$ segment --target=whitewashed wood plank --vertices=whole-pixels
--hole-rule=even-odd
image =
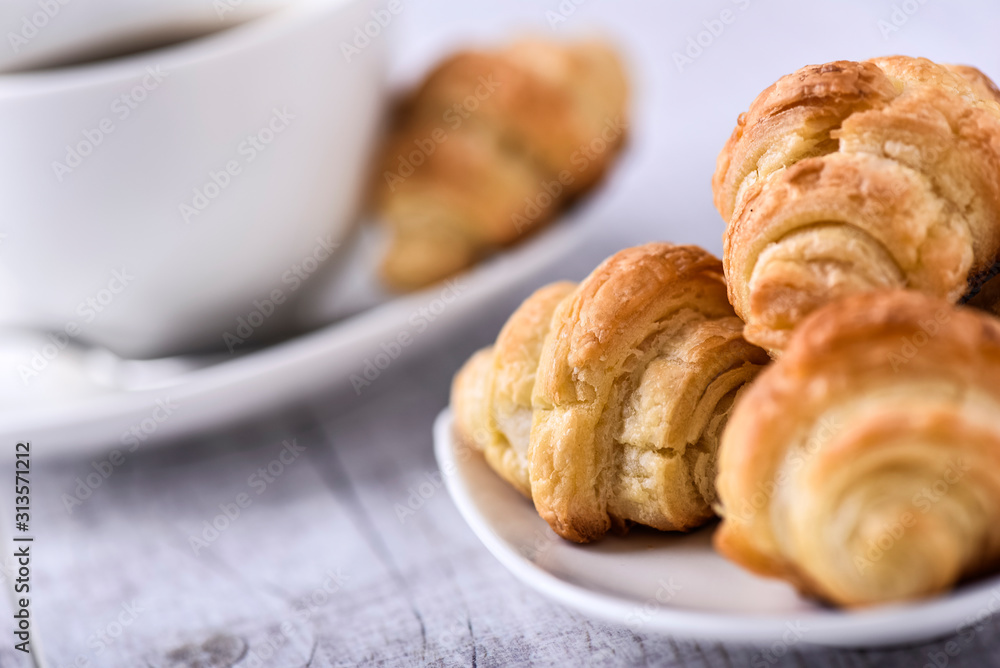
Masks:
[[[419,562],[424,570],[432,563],[449,562],[443,573],[414,572],[408,582],[428,628],[459,628],[462,609],[475,633],[463,642],[461,632],[449,638],[455,647],[442,644],[435,655],[432,641],[429,660],[446,660],[469,653],[468,645],[475,643],[475,654],[516,662],[538,656],[538,665],[606,658],[613,664],[770,666],[837,665],[922,665],[939,644],[886,652],[833,651],[806,645],[788,647],[758,648],[678,641],[636,634],[589,621],[537,597],[506,574],[496,572],[498,567],[467,529],[439,486],[418,511],[401,521],[395,508],[404,503],[415,486],[434,480],[436,470],[431,453],[430,424],[437,409],[445,403],[450,372],[447,364],[411,364],[389,378],[395,391],[360,407],[337,410],[344,402],[332,399],[319,412],[335,449],[341,479],[353,481],[367,518],[376,525],[388,549],[401,561]],[[963,657],[952,659],[951,665],[974,665],[998,649],[991,632],[979,633]],[[454,369],[474,346],[451,345],[432,351],[435,360],[447,359]],[[390,664],[410,658],[380,656]],[[441,594],[451,605],[441,609]],[[534,627],[542,631],[537,637],[529,635]],[[318,649],[325,647],[322,632]]]
[[[91,465],[90,458],[46,465],[41,471],[39,499],[40,545],[46,546],[39,568],[42,631],[47,635],[51,667],[71,666],[81,653],[96,666],[124,667],[265,666],[517,666],[579,665],[860,667],[933,665],[945,643],[885,651],[834,651],[802,645],[772,656],[757,648],[676,640],[606,625],[555,604],[520,584],[489,555],[462,521],[437,479],[430,438],[431,420],[445,401],[452,371],[487,334],[474,331],[454,342],[430,348],[426,359],[394,364],[359,398],[349,388],[317,397],[308,412],[263,416],[258,422],[179,444],[147,445],[134,453],[70,516],[60,498]],[[195,556],[187,538],[240,493],[252,494],[252,502],[208,548]],[[1000,663],[999,625],[992,619],[947,665],[982,666]],[[87,640],[135,597],[146,610],[98,657]],[[258,494],[250,476],[280,457],[282,440],[291,438],[307,449]],[[429,480],[434,488],[417,512],[400,519],[395,507],[406,502],[409,490]]]
[[[326,605],[337,596],[316,594],[326,585],[340,592],[359,582],[384,580],[376,560],[303,458],[289,465],[258,495],[250,476],[280,456],[282,431],[262,436],[257,429],[234,436],[229,443],[193,444],[178,449],[137,453],[131,462],[116,471],[71,517],[63,510],[59,497],[87,463],[64,466],[46,476],[49,503],[42,533],[46,546],[42,623],[51,639],[47,649],[55,665],[71,664],[79,656],[100,662],[91,665],[134,665],[137,658],[151,665],[195,665],[207,655],[267,653],[266,645],[278,645],[267,665],[301,666],[312,650],[311,624],[301,611],[310,607],[303,600],[317,595]],[[195,555],[188,539],[220,512],[219,504],[232,504],[239,494],[247,494],[253,501],[207,548]],[[136,599],[144,611],[111,648],[94,648],[88,638],[116,615],[122,603]],[[282,623],[291,624],[282,635]],[[278,634],[282,642],[269,642]]]

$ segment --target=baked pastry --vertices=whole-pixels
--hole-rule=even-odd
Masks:
[[[614,52],[604,43],[524,41],[495,52],[467,51],[453,55],[437,67],[400,107],[382,154],[375,193],[375,208],[389,228],[391,240],[381,268],[384,280],[397,289],[413,289],[444,278],[468,266],[491,251],[510,244],[546,222],[570,200],[592,186],[609,167],[623,143],[627,126],[626,109],[627,88],[623,66]]]
[[[533,414],[531,400],[542,347],[548,333],[553,313],[560,302],[576,288],[576,283],[564,281],[551,284],[536,291],[512,314],[500,332],[494,345],[476,352],[455,377],[452,399],[457,431],[465,441],[482,451],[488,463],[497,473],[530,499],[531,493],[528,460],[528,449]]]
[[[713,517],[715,453],[723,425],[740,390],[769,360],[764,351],[742,340],[742,324],[728,303],[720,261],[699,247],[652,243],[621,251],[605,261],[579,285],[557,283],[537,291],[513,314],[493,346],[475,354],[456,376],[452,392],[457,437],[485,454],[488,464],[532,500],[540,514],[561,537],[580,542],[594,541],[613,528],[624,530],[630,522],[665,530],[688,530]]]
[[[757,378],[736,407],[722,437],[717,485],[723,521],[715,536],[716,548],[727,557],[758,574],[786,579],[808,594],[842,606],[858,606],[920,598],[947,590],[960,580],[1000,566],[1000,321],[985,313],[916,292],[889,290],[855,294],[819,308],[799,325],[780,359]]]
[[[810,66],[784,77],[759,95],[739,122],[718,158],[713,181],[715,205],[727,223],[723,258],[732,304],[747,324],[746,338],[772,351],[781,351],[798,321],[831,299],[865,290],[899,287],[914,289],[954,302],[975,293],[996,262],[1000,245],[1000,93],[987,77],[972,67],[939,65],[925,59],[895,56],[860,62],[841,61]]]

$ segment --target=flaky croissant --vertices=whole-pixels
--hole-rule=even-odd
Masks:
[[[442,279],[468,266],[496,248],[508,245],[547,221],[569,201],[593,185],[601,177],[623,144],[627,126],[626,109],[627,88],[623,67],[612,49],[599,42],[560,43],[525,40],[497,52],[467,51],[452,56],[437,67],[401,107],[383,153],[375,195],[375,207],[390,229],[391,241],[382,266],[383,279],[398,289],[412,289]]]
[[[801,323],[779,360],[757,378],[736,407],[721,440],[717,485],[723,521],[714,539],[722,554],[757,573],[789,580],[805,593],[844,606],[858,606],[925,597],[951,588],[956,582],[1000,565],[1000,319],[913,291],[873,291],[847,297],[820,308]]]
[[[765,352],[742,339],[742,324],[727,301],[721,262],[699,247],[652,243],[619,252],[605,261],[580,284],[556,283],[533,293],[510,318],[493,346],[476,353],[457,374],[451,391],[456,433],[461,440],[485,453],[487,463],[533,501],[539,513],[561,537],[580,542],[594,541],[612,528],[623,529],[631,522],[666,530],[688,530],[713,517],[715,456],[720,433],[738,393],[769,359]]]
[[[727,222],[723,258],[732,304],[747,324],[746,338],[774,352],[783,348],[795,324],[814,309],[839,296],[878,288],[908,287],[954,302],[975,293],[997,260],[1000,249],[1000,92],[986,76],[972,67],[939,65],[925,59],[895,56],[860,62],[841,61],[807,67],[784,77],[759,95],[739,122],[718,158],[713,184],[716,207]]]

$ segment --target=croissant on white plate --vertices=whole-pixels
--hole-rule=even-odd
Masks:
[[[382,278],[395,289],[410,290],[440,280],[469,266],[496,249],[510,245],[552,219],[570,201],[593,186],[613,162],[624,143],[628,125],[626,107],[628,92],[625,70],[615,51],[605,43],[591,40],[562,42],[536,39],[519,41],[496,51],[461,51],[441,62],[400,106],[379,161],[375,205],[391,236],[381,269]]]
[[[843,606],[860,606],[928,597],[952,588],[957,582],[1000,567],[1000,321],[989,314],[913,291],[870,291],[832,302],[809,315],[794,332],[782,356],[758,377],[735,408],[721,440],[717,484],[722,521],[714,540],[723,555],[759,574],[786,579],[807,594]]]
[[[506,323],[493,346],[477,352],[456,375],[452,391],[456,436],[484,454],[489,465],[534,502],[537,510],[559,536],[586,543],[635,522],[663,530],[688,530],[713,518],[716,449],[721,431],[739,393],[769,359],[765,352],[742,339],[742,325],[727,300],[720,261],[699,247],[652,243],[615,253],[578,285],[562,281],[541,289],[528,298]]]
[[[782,78],[760,94],[740,120],[718,158],[713,187],[716,207],[727,222],[723,258],[732,304],[746,323],[746,338],[778,355],[797,323],[821,305],[840,296],[873,289],[910,288],[954,302],[972,296],[994,272],[1000,250],[1000,92],[986,76],[973,67],[936,64],[926,59],[894,56],[860,62],[842,61],[805,67]]]

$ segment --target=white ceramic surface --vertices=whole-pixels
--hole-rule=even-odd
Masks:
[[[354,218],[386,95],[383,74],[388,37],[380,33],[349,58],[340,50],[370,18],[376,0],[301,0],[295,4],[239,26],[170,47],[77,67],[0,75],[0,199],[4,211],[0,281],[0,325],[67,332],[74,340],[102,345],[125,357],[145,357],[220,345],[220,335],[281,283],[281,276],[324,244],[337,243]]]
[[[0,7],[0,34],[6,38],[6,48],[0,48],[0,72],[15,71],[96,57],[119,50],[135,48],[152,40],[176,39],[212,32],[245,21],[286,5],[296,0],[97,0],[6,0]]]
[[[920,642],[956,633],[969,634],[985,616],[1000,609],[1000,577],[962,586],[952,594],[923,603],[891,606],[864,611],[844,611],[818,606],[799,597],[792,588],[780,582],[756,577],[722,558],[711,548],[711,526],[688,535],[638,530],[625,537],[609,537],[593,545],[580,546],[558,538],[538,515],[530,502],[499,478],[478,454],[458,444],[453,437],[451,410],[442,411],[434,426],[435,452],[446,486],[464,519],[493,555],[519,579],[540,592],[583,613],[637,630],[679,637],[760,644],[780,657],[789,646],[799,643],[855,647],[876,647]]]
[[[367,310],[293,339],[248,353],[207,357],[187,356],[149,361],[119,360],[105,351],[71,347],[62,350],[46,370],[25,384],[19,376],[17,367],[42,344],[37,333],[0,334],[0,443],[31,438],[33,457],[79,456],[88,453],[104,453],[113,448],[149,446],[242,418],[336,385],[355,386],[352,376],[371,379],[372,386],[380,383],[381,368],[393,363],[384,356],[386,349],[397,352],[397,359],[418,354],[423,346],[490,312],[497,298],[523,283],[531,288],[534,275],[574,252],[601,219],[587,216],[591,203],[582,203],[558,222],[510,250],[484,262],[453,282],[374,305],[357,302],[354,306]],[[312,303],[306,318],[329,317],[337,310],[338,289]],[[350,286],[366,283],[361,267],[348,266]],[[373,274],[374,258],[357,262]],[[370,385],[357,384],[359,394],[373,390]],[[410,343],[394,349],[403,334]],[[373,291],[369,299],[384,298]]]

